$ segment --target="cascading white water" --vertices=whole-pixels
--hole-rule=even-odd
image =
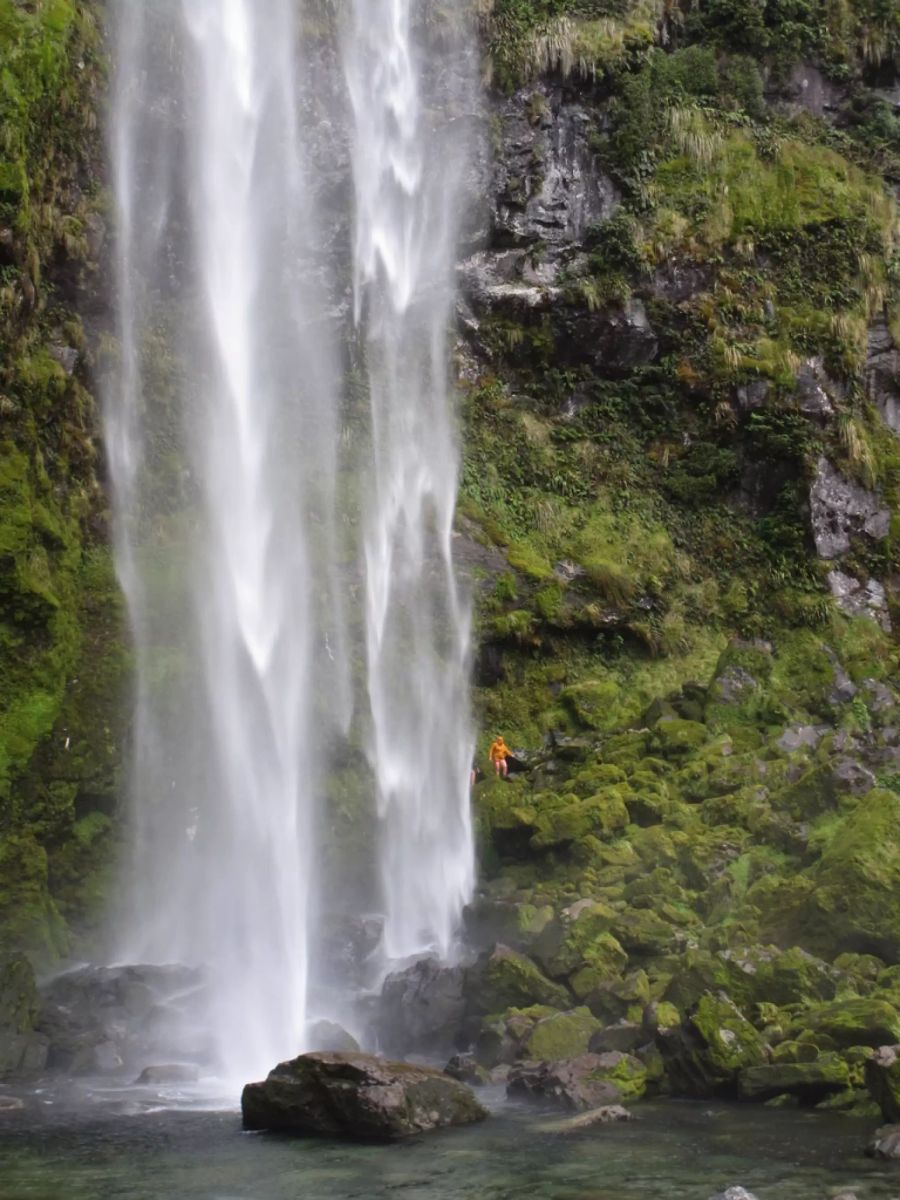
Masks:
[[[412,0],[355,0],[344,40],[345,69],[354,120],[352,147],[356,201],[355,252],[356,320],[364,326],[372,418],[372,476],[365,528],[368,681],[373,723],[371,753],[383,821],[381,863],[386,915],[384,950],[390,960],[431,950],[446,958],[451,951],[461,913],[474,881],[468,786],[473,745],[468,708],[469,615],[455,585],[451,549],[458,457],[447,384],[447,334],[452,315],[453,277],[465,149],[465,121],[448,119],[446,107],[468,100],[467,58],[458,45],[445,55],[449,70],[440,83],[441,129],[425,107],[435,100],[435,78],[426,78],[425,61],[414,36],[413,17],[423,9]]]
[[[116,0],[111,149],[118,220],[118,294],[121,359],[106,405],[120,572],[132,616],[138,669],[133,765],[134,837],[117,949],[121,958],[208,964],[211,979],[204,1014],[212,1054],[227,1079],[244,1081],[304,1047],[310,970],[319,908],[323,782],[331,744],[351,719],[352,550],[347,544],[340,455],[339,307],[332,302],[340,266],[323,260],[324,230],[306,120],[315,107],[295,0]],[[413,45],[409,2],[358,0],[341,43],[354,123],[351,135],[356,217],[353,253],[358,322],[363,323],[373,426],[362,475],[367,692],[372,728],[370,756],[378,788],[386,960],[429,949],[448,955],[474,875],[467,785],[471,740],[467,704],[468,612],[457,591],[450,552],[457,456],[447,383],[446,340],[451,311],[461,137],[434,138],[423,109],[424,66]]]

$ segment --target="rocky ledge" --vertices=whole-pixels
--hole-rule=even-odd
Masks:
[[[468,1124],[484,1120],[488,1114],[467,1086],[429,1067],[389,1061],[361,1053],[322,1052],[304,1055],[275,1067],[264,1081],[246,1085],[242,1095],[243,1126],[247,1129],[347,1138],[360,1141],[392,1140],[448,1126]]]

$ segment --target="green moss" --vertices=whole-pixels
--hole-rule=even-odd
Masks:
[[[524,1057],[538,1061],[556,1061],[576,1057],[587,1052],[591,1037],[602,1028],[601,1023],[584,1006],[568,1012],[554,1014],[538,1021],[523,1045]]]

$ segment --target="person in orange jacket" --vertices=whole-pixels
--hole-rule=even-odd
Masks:
[[[503,736],[498,734],[491,746],[489,752],[489,758],[494,767],[496,774],[505,778],[508,776],[508,767],[507,758],[511,752],[504,741]]]

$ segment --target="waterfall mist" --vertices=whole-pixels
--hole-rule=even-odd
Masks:
[[[428,950],[449,956],[474,877],[467,779],[472,746],[467,698],[469,617],[455,579],[450,551],[458,456],[446,375],[464,124],[427,115],[439,92],[461,104],[470,77],[470,48],[455,40],[442,81],[415,39],[409,0],[357,0],[336,41],[347,95],[327,112],[314,94],[315,50],[303,44],[304,5],[290,0],[115,0],[110,141],[117,215],[118,367],[107,391],[106,424],[115,506],[118,563],[134,629],[137,675],[132,774],[133,828],[115,947],[121,959],[205,964],[211,978],[203,1004],[208,1056],[228,1080],[245,1081],[306,1047],[312,985],[326,968],[317,935],[326,889],[322,871],[332,750],[359,729],[371,766],[379,890],[371,903],[385,914],[380,963]],[[365,444],[344,456],[341,425],[349,391],[344,363],[351,344],[361,357],[369,408]],[[337,225],[322,203],[313,146],[334,134],[349,210]]]

